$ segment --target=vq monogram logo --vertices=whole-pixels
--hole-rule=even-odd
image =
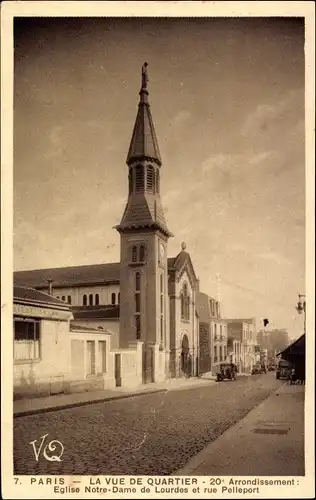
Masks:
[[[43,447],[45,440],[48,435],[47,433],[41,437],[41,441],[39,446],[40,447],[36,448],[37,439],[29,443],[32,445],[36,461],[38,461],[42,450],[43,449],[42,454],[46,460],[51,461],[61,461],[61,457],[64,451],[64,448],[61,442],[57,440],[50,441],[47,445]],[[55,452],[56,448],[59,453],[55,454],[46,454],[50,452]]]

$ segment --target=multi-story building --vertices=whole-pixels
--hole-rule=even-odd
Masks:
[[[241,345],[240,366],[240,372],[250,373],[255,362],[256,329],[255,322],[255,318],[248,318],[246,319],[227,319],[228,338],[236,339],[240,341]]]
[[[221,319],[220,306],[220,302],[204,293],[199,292],[197,295],[197,309],[199,317],[199,333],[200,355],[200,373],[204,373],[211,370],[212,364],[218,362],[225,361],[228,355],[227,346],[227,325],[225,319]]]
[[[228,337],[227,344],[228,352],[228,356],[229,362],[233,363],[237,365],[239,372],[241,369],[241,350],[242,346],[241,344],[241,340],[232,337]]]

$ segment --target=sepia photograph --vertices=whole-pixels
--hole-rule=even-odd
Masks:
[[[221,477],[221,496],[243,493],[258,496],[260,485],[267,484],[260,477],[280,477],[281,486],[294,486],[294,478],[306,476],[306,387],[314,382],[314,373],[306,369],[306,354],[309,348],[307,312],[311,298],[306,290],[306,41],[304,16],[175,17],[161,16],[94,16],[91,8],[91,16],[15,16],[13,22],[13,178],[12,366],[13,474],[28,477],[31,485],[52,484],[54,494],[78,493],[81,476],[113,476],[110,490],[101,490],[97,479],[85,493],[128,494],[135,493],[122,476],[149,476],[150,493],[187,495],[199,476]],[[203,498],[214,495],[212,482],[204,482]],[[69,485],[61,476],[79,476]],[[249,477],[242,483],[225,477]],[[56,478],[45,483],[41,476]]]

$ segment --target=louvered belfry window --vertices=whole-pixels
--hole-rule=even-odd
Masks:
[[[133,169],[131,168],[129,168],[129,174],[128,178],[129,182],[129,194],[132,193],[133,189]]]
[[[155,175],[154,169],[152,166],[148,166],[147,169],[147,191],[153,192],[154,194],[155,190],[155,180],[154,173]]]
[[[137,165],[135,168],[135,190],[138,191],[142,191],[144,188],[144,171],[141,165]]]
[[[156,174],[156,191],[159,195],[160,191],[160,174],[159,169],[157,169]]]

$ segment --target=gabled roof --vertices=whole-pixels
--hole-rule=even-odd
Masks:
[[[61,308],[69,310],[69,306],[62,301],[55,298],[50,295],[28,287],[14,286],[13,294],[13,298],[14,302],[25,302],[29,303],[31,302],[42,305],[41,304],[58,306]]]
[[[168,265],[168,269],[171,270],[173,269],[177,271],[181,274],[181,273],[187,264],[189,271],[192,275],[194,282],[195,280],[196,283],[197,279],[195,272],[190,255],[189,253],[184,250],[181,250],[180,252],[175,258],[173,262],[172,267],[169,268],[169,262]]]
[[[93,265],[88,265],[68,267],[55,268],[21,271],[14,272],[14,283],[18,286],[23,286],[48,289],[48,280],[51,279],[53,288],[86,285],[100,285],[119,284],[120,280],[120,262],[115,263],[109,263]],[[176,258],[168,258],[168,270],[173,269]],[[58,299],[53,299],[59,302]]]

